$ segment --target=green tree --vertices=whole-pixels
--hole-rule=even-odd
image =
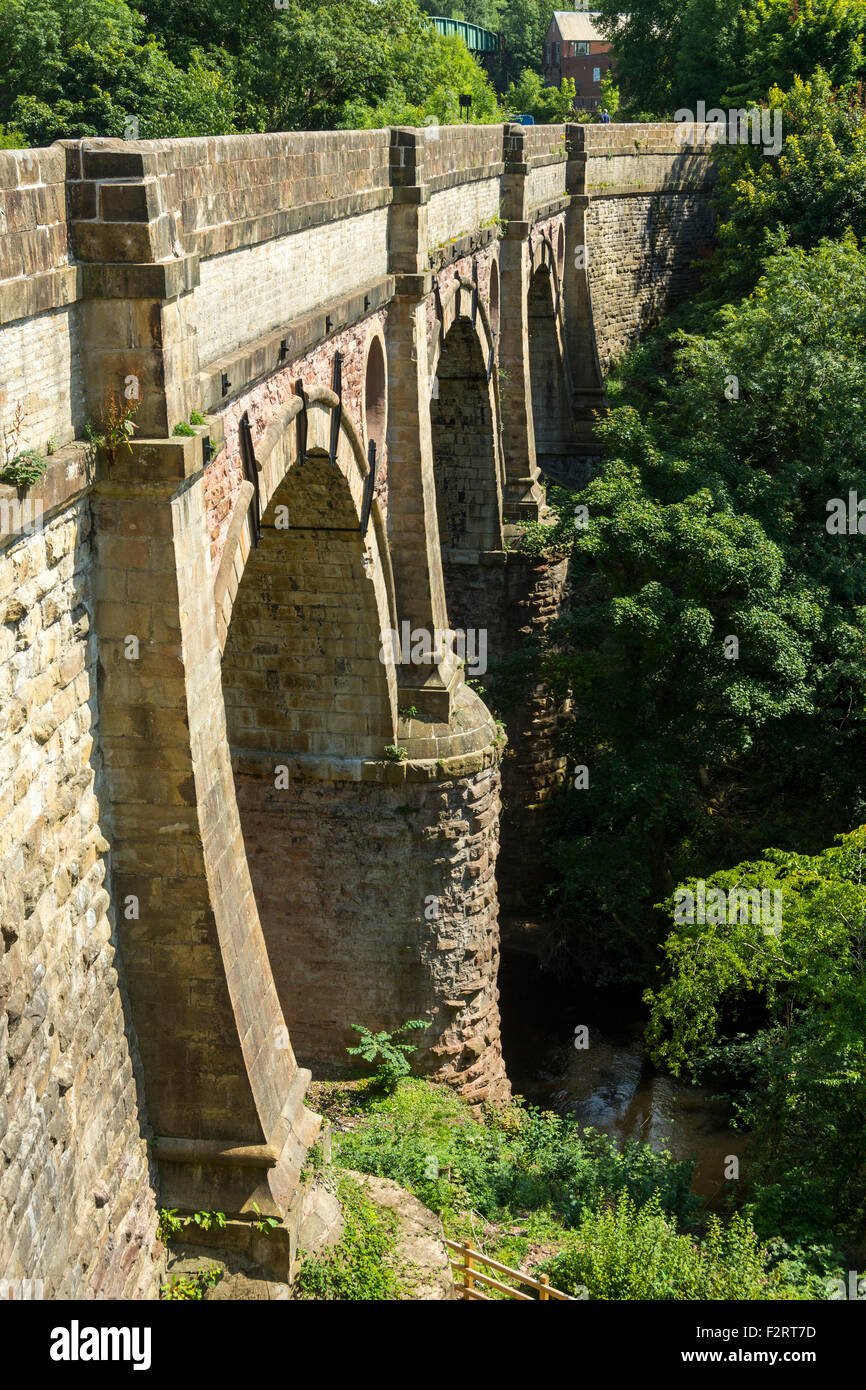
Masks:
[[[844,86],[860,80],[866,73],[863,44],[866,25],[866,0],[798,0],[794,6],[790,0],[753,0],[740,11],[740,43],[733,55],[736,65],[731,70],[724,88],[732,100],[743,99],[753,101],[766,96],[771,86],[788,88],[796,77],[807,79],[819,66],[826,72],[833,86]]]
[[[502,15],[500,28],[506,44],[506,60],[502,83],[515,80],[527,68],[541,74],[543,66],[543,52],[544,38],[552,19],[555,8],[555,0],[508,0],[508,4]]]
[[[656,1060],[672,1070],[726,1078],[737,1090],[739,1114],[750,1129],[751,1208],[759,1230],[795,1246],[812,1245],[812,1267],[827,1263],[825,1245],[834,1233],[862,1257],[866,1252],[866,1172],[862,1139],[866,1128],[866,1044],[862,1024],[866,1009],[866,826],[839,837],[838,845],[813,856],[767,850],[762,860],[711,875],[705,890],[766,890],[780,895],[781,919],[778,936],[739,918],[712,924],[676,922],[665,944],[661,983],[646,996],[652,1008],[648,1037]]]
[[[673,106],[695,111],[699,100],[705,101],[708,108],[719,106],[724,93],[732,83],[732,74],[737,72],[741,46],[740,11],[743,0],[691,0],[683,8],[679,29],[677,57],[672,76],[671,99]]]
[[[175,67],[157,41],[146,36],[142,18],[122,0],[71,0],[61,8],[47,0],[0,0],[0,118],[20,128],[33,143],[45,143],[60,137],[123,135],[126,115],[136,115],[142,138],[231,132],[234,94],[229,79],[200,49],[192,52],[187,70]]]
[[[783,236],[800,246],[813,247],[823,238],[840,236],[850,227],[860,239],[866,236],[866,109],[857,87],[834,91],[827,75],[819,70],[808,82],[796,79],[787,93],[773,87],[768,101],[772,112],[780,115],[784,140],[782,155],[777,159],[765,159],[760,148],[749,145],[719,148],[719,241],[709,293],[714,296],[744,293],[752,288],[767,250]]]
[[[522,74],[519,82],[510,84],[503,99],[505,110],[510,113],[531,113],[538,123],[559,124],[571,119],[576,96],[574,79],[564,79],[559,87],[545,86],[539,74],[527,68]]]
[[[589,526],[578,531],[564,508],[559,538],[572,528],[576,603],[550,634],[543,667],[556,688],[574,696],[564,743],[574,763],[588,768],[588,786],[565,795],[549,849],[560,878],[559,905],[581,933],[580,956],[598,979],[644,979],[654,956],[653,907],[682,878],[760,851],[767,838],[791,845],[824,843],[859,814],[866,790],[856,751],[866,728],[866,576],[857,544],[826,531],[827,500],[864,487],[861,440],[866,426],[866,259],[852,238],[806,251],[786,248],[771,256],[752,296],[720,310],[712,332],[674,334],[673,373],[639,378],[641,415],[631,402],[616,407],[599,428],[609,459],[577,500],[588,508]]]
[[[627,13],[623,13],[620,0],[597,0],[600,29],[613,44],[616,75],[621,86],[624,101],[630,109],[644,111],[673,111],[672,90],[676,72],[676,61],[682,29],[684,6],[676,0],[630,0]]]

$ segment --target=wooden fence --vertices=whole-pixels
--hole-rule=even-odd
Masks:
[[[542,1301],[549,1300],[580,1301],[551,1286],[546,1275],[541,1275],[538,1279],[524,1274],[485,1255],[475,1249],[471,1242],[459,1243],[445,1239],[447,1249],[463,1257],[460,1261],[450,1260],[455,1283],[464,1299],[479,1301],[497,1301],[480,1291],[477,1284],[505,1294],[510,1299],[522,1301]],[[478,1268],[479,1265],[509,1277],[522,1286],[536,1291],[537,1299],[531,1295],[500,1281]]]

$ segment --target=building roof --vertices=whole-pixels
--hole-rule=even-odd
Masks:
[[[595,19],[601,15],[599,11],[555,11],[553,17],[559,29],[563,41],[575,41],[606,42],[604,36],[595,25]]]

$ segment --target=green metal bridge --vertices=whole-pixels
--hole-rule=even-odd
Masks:
[[[479,26],[459,20],[443,17],[427,16],[440,34],[447,36],[457,36],[463,39],[469,51],[483,53],[498,53],[500,46],[500,35]]]

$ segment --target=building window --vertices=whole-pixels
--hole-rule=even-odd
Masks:
[[[560,61],[560,44],[555,42],[554,47],[555,52],[554,63],[558,65]]]
[[[600,84],[601,78],[601,71],[600,67],[593,67],[593,81]]]
[[[544,63],[546,67],[550,64],[550,45],[545,43],[544,48]]]
[[[590,52],[590,46],[589,42],[579,42],[575,44],[575,53],[579,55],[588,56]]]

